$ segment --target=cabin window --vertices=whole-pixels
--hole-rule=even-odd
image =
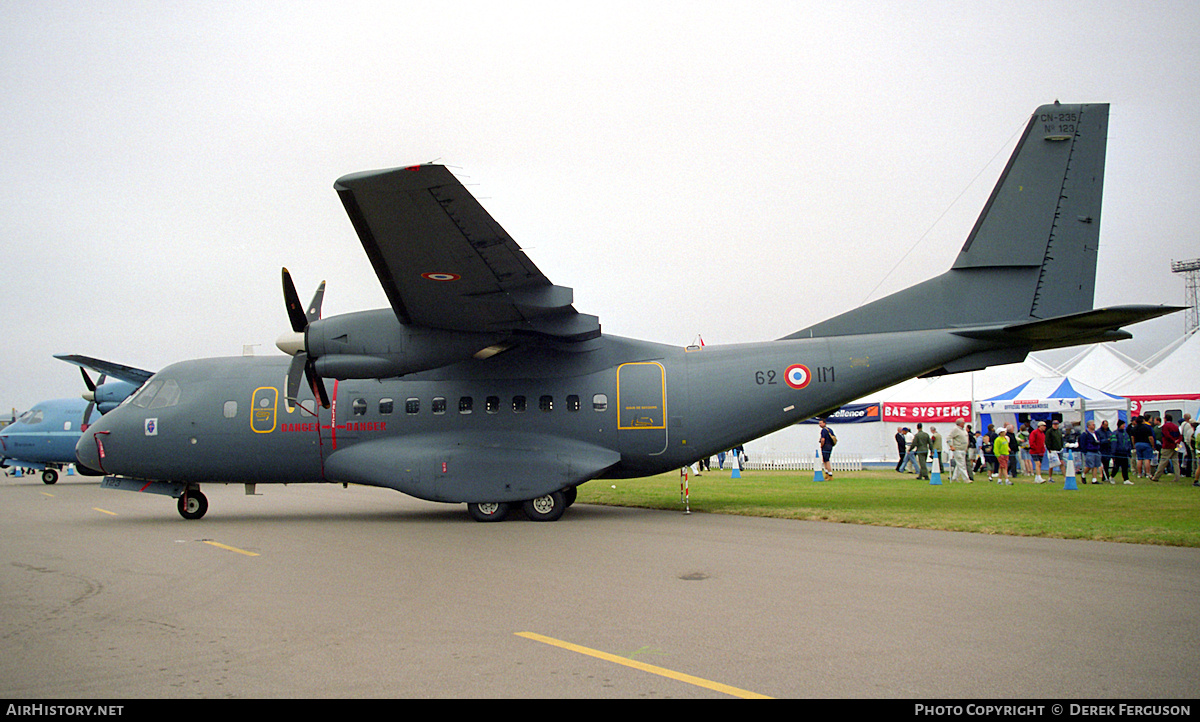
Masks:
[[[442,397],[434,397],[432,401],[432,412],[435,414],[445,414],[447,406],[446,398]]]
[[[405,405],[405,410],[406,414],[413,415],[418,414],[420,409],[420,401],[416,398],[407,398]]]
[[[473,410],[473,398],[469,396],[463,396],[465,397],[460,397],[458,409],[460,414],[470,414]]]
[[[485,409],[487,413],[492,414],[498,413],[500,406],[500,400],[498,396],[487,396],[485,403]]]
[[[553,397],[549,395],[542,395],[539,400],[539,410],[543,412],[551,412],[553,409]]]
[[[352,403],[352,413],[356,416],[363,416],[366,414],[368,406],[367,402],[365,398],[355,398]]]
[[[225,418],[235,418],[237,415],[237,401],[225,401],[223,409],[223,414]]]
[[[379,413],[382,415],[390,415],[393,413],[394,401],[390,398],[382,398],[379,403]]]
[[[568,395],[566,401],[566,409],[570,412],[577,412],[580,408],[580,399],[578,395]]]
[[[593,409],[597,412],[603,412],[607,410],[608,400],[606,394],[595,394],[593,397]]]
[[[526,409],[526,397],[522,395],[513,396],[512,403],[512,408],[514,413],[523,413]]]
[[[64,423],[64,431],[70,431],[72,426],[72,422],[71,421],[67,421],[65,422]]]

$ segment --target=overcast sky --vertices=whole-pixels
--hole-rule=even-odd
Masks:
[[[1184,280],[1170,272],[1169,261],[1199,257],[1200,2],[645,2],[169,2],[0,1],[0,122],[3,150],[0,210],[5,286],[0,410],[82,392],[78,370],[52,358],[53,353],[82,353],[152,370],[183,359],[240,354],[247,343],[265,356],[288,325],[278,275],[287,265],[305,299],[326,279],[325,315],[386,306],[386,300],[331,184],[345,173],[437,160],[451,166],[552,282],[574,288],[576,309],[599,316],[605,332],[686,346],[700,333],[707,344],[773,339],[941,272],[951,265],[1029,115],[1044,102],[1112,103],[1096,304],[1184,303]],[[1139,359],[1183,333],[1182,314],[1132,327],[1136,338],[1117,347]]]

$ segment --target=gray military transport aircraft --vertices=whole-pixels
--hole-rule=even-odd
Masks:
[[[557,520],[574,499],[577,486],[592,479],[638,477],[668,471],[827,411],[908,378],[965,371],[1020,361],[1031,351],[1132,337],[1120,327],[1172,312],[1176,307],[1138,305],[1093,309],[1108,113],[1108,104],[1055,104],[1038,107],[952,268],[941,275],[775,341],[691,349],[604,335],[597,318],[575,311],[571,289],[552,284],[445,166],[423,165],[346,175],[334,184],[392,307],[320,318],[323,283],[310,304],[302,307],[287,269],[283,271],[284,296],[292,328],[277,344],[293,358],[241,357],[187,361],[168,366],[86,432],[77,445],[77,463],[107,475],[103,486],[173,496],[184,518],[199,519],[207,509],[203,483],[279,483],[351,483],[391,488],[422,499],[465,504],[478,521],[500,520],[518,504],[530,520]],[[951,313],[911,313],[912,309],[944,309]]]

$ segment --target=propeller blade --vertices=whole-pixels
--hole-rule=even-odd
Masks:
[[[296,404],[296,400],[299,392],[300,379],[303,374],[303,369],[306,363],[306,357],[302,354],[298,354],[293,357],[288,370],[286,380],[286,401],[289,408],[293,408]]]
[[[95,402],[90,402],[86,407],[83,418],[83,422],[80,431],[86,431],[90,424],[91,415],[95,407]]]
[[[321,309],[326,282],[322,281],[315,293],[306,313],[306,321],[310,323],[321,318]]]
[[[96,385],[92,381],[84,368],[81,365],[80,371],[85,383],[85,385],[89,391],[94,393],[96,389]]]
[[[315,370],[315,366],[313,362],[309,361],[305,364],[305,373],[309,383],[320,400],[322,407],[328,409],[331,405],[330,400],[324,385],[323,381],[317,374]]]
[[[293,331],[298,333],[304,331],[308,324],[308,319],[299,298],[294,284],[288,270],[283,267],[282,276],[284,297],[291,326]]]

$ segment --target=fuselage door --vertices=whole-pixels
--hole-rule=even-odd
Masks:
[[[275,431],[277,422],[277,413],[279,392],[277,388],[266,386],[254,389],[251,406],[251,425],[254,432],[266,434]]]
[[[620,365],[617,369],[617,401],[619,445],[623,454],[659,455],[667,449],[667,412],[665,367],[659,362],[634,362]]]

